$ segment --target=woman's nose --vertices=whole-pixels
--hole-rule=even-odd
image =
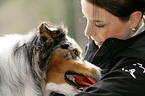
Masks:
[[[86,36],[91,36],[92,32],[92,26],[89,25],[91,24],[87,24],[86,26],[85,33]]]

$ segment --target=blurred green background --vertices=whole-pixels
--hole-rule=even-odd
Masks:
[[[34,29],[38,29],[40,23],[44,21],[49,22],[47,23],[51,22],[53,24],[60,25],[58,24],[64,23],[65,27],[68,27],[69,35],[76,40],[83,50],[87,42],[87,37],[85,37],[84,32],[86,20],[84,18],[83,20],[83,15],[81,11],[81,9],[80,0],[0,0],[0,35],[6,34],[17,33],[21,34],[25,34]]]

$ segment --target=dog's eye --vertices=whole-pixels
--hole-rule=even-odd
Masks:
[[[77,56],[79,56],[79,53],[77,49],[73,49],[73,53]]]
[[[60,48],[64,49],[68,49],[69,48],[69,44],[65,44],[60,46],[62,47]]]

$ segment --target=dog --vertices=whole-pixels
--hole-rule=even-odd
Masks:
[[[70,38],[67,34],[67,30],[64,29],[59,26],[54,26],[50,25],[45,22],[43,22],[39,27],[37,32],[30,32],[29,34],[25,35],[21,35],[15,34],[11,35],[7,35],[0,37],[0,92],[0,96],[72,96],[83,88],[86,87],[79,84],[78,83],[80,82],[76,82],[76,76],[85,76],[91,78],[97,82],[99,79],[101,75],[101,69],[86,61],[82,59],[81,53],[81,49],[75,41],[74,39]]]

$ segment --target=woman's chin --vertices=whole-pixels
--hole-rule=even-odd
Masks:
[[[99,46],[101,46],[103,42],[99,42],[95,41],[95,44]]]

